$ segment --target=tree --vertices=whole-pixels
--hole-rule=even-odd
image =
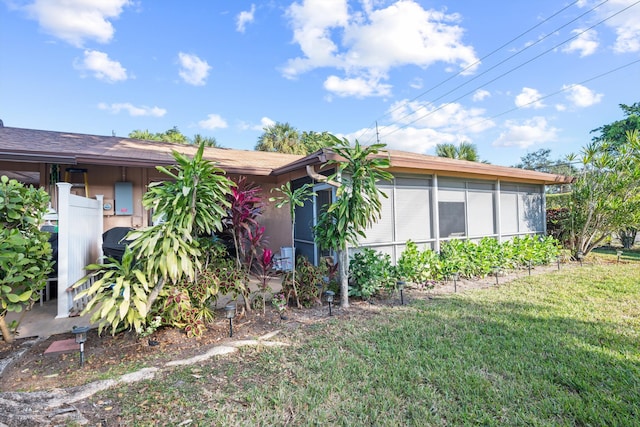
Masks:
[[[377,182],[381,180],[390,180],[394,177],[385,169],[391,165],[388,157],[381,157],[380,153],[386,144],[374,144],[368,147],[360,145],[357,139],[352,147],[346,139],[341,140],[332,135],[332,144],[329,148],[342,158],[338,160],[329,160],[327,164],[336,166],[338,170],[328,179],[334,181],[339,179],[340,185],[336,192],[336,200],[321,214],[314,230],[316,242],[324,249],[330,249],[338,252],[340,271],[341,285],[340,290],[342,307],[349,307],[348,290],[348,275],[349,267],[348,244],[357,245],[359,237],[366,237],[365,230],[372,225],[380,218],[382,205],[379,197],[387,197],[377,186]]]
[[[623,111],[625,118],[592,130],[591,133],[600,133],[592,138],[594,142],[608,142],[611,152],[619,155],[619,147],[627,142],[629,133],[640,132],[640,102],[636,102],[630,106],[623,104],[618,104]],[[638,229],[637,227],[620,228],[617,232],[625,248],[629,249],[635,240]]]
[[[0,179],[0,328],[4,341],[13,342],[13,336],[4,320],[8,312],[22,312],[31,307],[39,297],[39,292],[46,284],[46,279],[52,268],[51,247],[48,241],[49,233],[40,231],[39,226],[46,211],[49,197],[45,190],[27,187],[15,180],[3,175]]]
[[[219,148],[221,147],[217,141],[215,137],[205,137],[199,134],[195,134],[192,140],[191,141],[192,144],[199,146],[200,146],[203,142],[206,147],[210,147]]]
[[[89,288],[79,293],[76,298],[92,297],[82,313],[92,313],[92,322],[99,322],[99,330],[110,325],[114,334],[120,327],[133,328],[139,333],[147,321],[147,317],[167,282],[177,286],[184,280],[193,282],[202,267],[202,256],[197,237],[222,230],[228,204],[226,196],[234,185],[213,163],[203,158],[204,144],[200,146],[192,160],[174,150],[175,165],[169,169],[158,165],[157,169],[168,176],[168,181],[151,184],[143,199],[143,205],[148,209],[153,209],[155,219],[162,217],[163,221],[145,229],[133,231],[127,237],[131,242],[120,265],[115,262],[86,266],[92,273],[75,284],[76,288],[93,276],[98,278]]]
[[[295,279],[295,213],[296,207],[300,207],[304,206],[305,202],[317,194],[313,192],[313,186],[310,184],[306,184],[292,191],[290,183],[289,181],[278,188],[274,188],[273,190],[280,192],[283,196],[273,197],[269,199],[272,202],[276,202],[276,208],[281,208],[285,205],[289,206],[291,222],[291,245],[293,254],[292,258],[292,289],[294,290],[296,301],[298,308],[301,308],[301,304],[298,295]]]
[[[550,157],[551,149],[540,149],[534,152],[528,153],[521,157],[521,163],[515,165],[514,167],[523,169],[568,176],[573,176],[578,173],[577,169],[571,163],[571,156],[564,160],[551,160]],[[550,193],[565,192],[565,185],[557,186],[548,187],[547,191]]]
[[[301,144],[305,147],[306,153],[304,154],[310,154],[315,152],[332,144],[331,134],[325,131],[320,133],[313,131],[303,131],[301,139]]]
[[[582,151],[582,161],[583,167],[573,185],[570,201],[570,214],[565,220],[564,228],[571,230],[570,242],[575,253],[581,252],[586,255],[612,234],[620,230],[640,228],[640,145],[639,132],[627,132],[627,141],[612,150],[612,145],[606,141],[593,141]]]
[[[445,143],[436,145],[436,155],[440,157],[471,161],[478,162],[479,158],[476,146],[473,144],[467,142],[463,142],[458,145]]]
[[[277,152],[289,154],[307,154],[306,148],[301,142],[299,131],[288,123],[282,123],[278,122],[274,124],[264,127],[264,132],[259,138],[254,150],[272,152]]]

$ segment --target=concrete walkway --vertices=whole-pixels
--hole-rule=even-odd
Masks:
[[[54,335],[64,333],[70,333],[74,326],[92,326],[89,320],[90,316],[60,318],[56,319],[57,311],[57,299],[47,301],[41,306],[37,302],[30,311],[25,312],[18,328],[18,333],[17,338],[39,337],[44,338]],[[6,318],[7,324],[14,320],[18,320],[23,313],[16,313],[12,312],[7,314]]]

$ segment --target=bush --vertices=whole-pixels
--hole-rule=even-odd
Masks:
[[[322,268],[316,267],[305,257],[298,257],[296,261],[296,265],[295,269],[296,273],[296,287],[300,304],[305,307],[311,307],[314,302],[320,301],[320,291],[324,276]],[[290,272],[284,275],[282,289],[288,300],[293,296],[295,291],[292,285],[292,278]]]
[[[349,264],[349,276],[350,282],[349,291],[349,295],[368,299],[383,289],[389,290],[394,288],[396,280],[393,273],[390,256],[373,250],[369,248],[363,248],[360,252],[356,252]]]

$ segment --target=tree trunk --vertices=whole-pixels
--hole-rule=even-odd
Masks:
[[[341,302],[341,307],[345,308],[349,308],[348,282],[349,260],[348,254],[348,250],[345,248],[338,252],[341,284],[340,288]]]
[[[0,331],[2,334],[3,338],[6,343],[11,343],[15,340],[13,336],[10,332],[5,320],[5,316],[0,316]]]

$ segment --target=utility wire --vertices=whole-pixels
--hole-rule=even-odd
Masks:
[[[458,72],[419,94],[409,100],[389,111],[374,121],[376,122],[401,108],[405,105],[422,97],[455,78],[461,75],[495,54],[532,31],[546,23],[574,5],[581,0],[576,0],[551,15],[537,24],[531,27],[508,41]],[[495,66],[475,77],[471,81],[483,75],[505,62],[539,43],[550,35],[578,20],[610,0],[605,0],[572,20],[557,28],[541,39],[526,47],[522,50],[510,56]],[[452,92],[469,83],[469,81],[455,88],[447,94]]]
[[[452,100],[425,114],[420,116],[413,120],[387,133],[382,135],[382,137],[390,135],[410,125],[431,115],[449,105],[475,92],[479,89],[483,88],[494,82],[515,71],[549,53],[561,46],[587,32],[638,4],[640,0],[639,0],[607,17],[584,30],[577,33],[573,36],[559,43],[528,60],[516,66],[492,79],[478,87]],[[414,113],[412,113],[403,117],[407,117]],[[437,100],[442,98],[442,96],[436,99]]]

